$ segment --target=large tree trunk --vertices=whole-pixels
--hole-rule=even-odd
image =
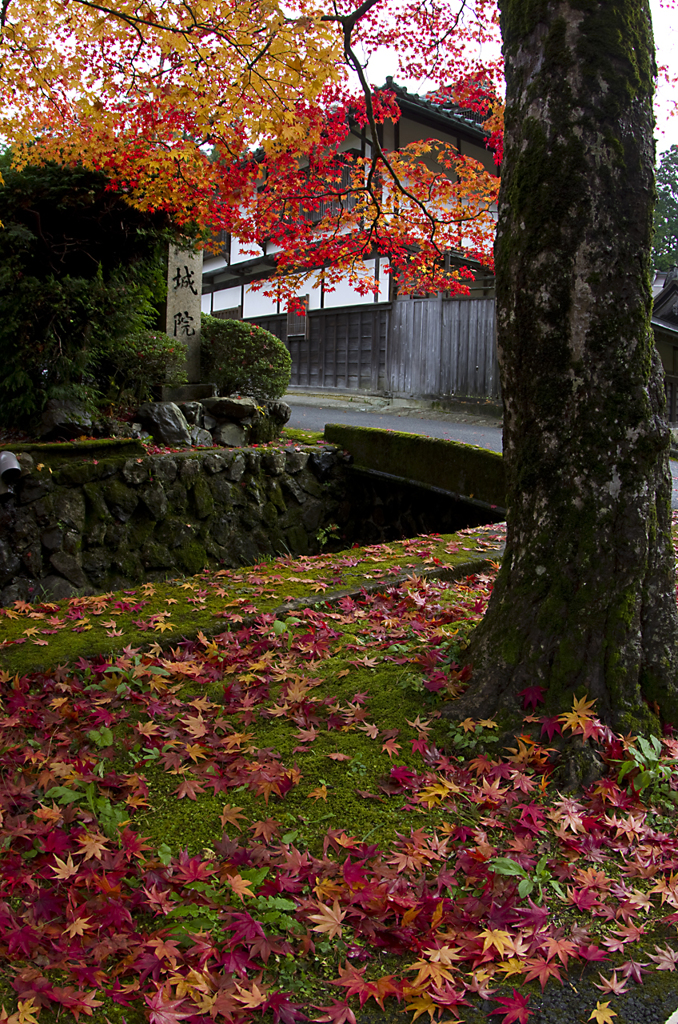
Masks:
[[[506,144],[496,251],[498,338],[504,405],[504,454],[508,483],[507,549],[490,604],[470,648],[474,671],[470,690],[458,701],[459,712],[485,716],[503,708],[517,708],[516,694],[526,686],[544,685],[552,706],[567,704],[574,689],[586,688],[602,718],[625,732],[647,721],[647,702],[658,702],[664,719],[678,723],[677,624],[673,551],[670,538],[670,478],[662,369],[652,341],[649,266],[654,188],[653,97],[654,49],[647,0],[500,0],[507,87]]]

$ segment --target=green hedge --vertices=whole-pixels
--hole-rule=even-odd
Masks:
[[[291,377],[291,357],[284,344],[275,335],[255,325],[233,320],[223,320],[203,314],[201,318],[201,372],[204,379],[215,383],[222,395],[236,394],[251,396],[259,401],[274,400],[281,397],[287,391]]]

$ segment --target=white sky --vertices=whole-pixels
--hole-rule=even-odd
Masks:
[[[678,9],[674,8],[670,9],[658,0],[649,0],[652,11],[658,65],[667,64],[674,74],[678,74]],[[657,126],[656,133],[658,154],[669,148],[673,144],[678,144],[678,112],[670,117],[669,112],[673,107],[670,99],[678,100],[677,87],[670,88],[660,83],[657,94],[656,111]]]
[[[650,0],[653,20],[658,66],[667,65],[674,75],[678,75],[678,5],[674,6],[677,0]],[[678,86],[671,87],[660,81],[655,104],[657,125],[656,134],[658,156],[672,145],[678,143],[678,111],[671,116],[671,111],[675,109],[671,99],[678,100]],[[392,54],[385,49],[378,52],[371,60],[368,67],[368,80],[376,86],[384,83],[386,75],[395,73],[396,62]],[[413,92],[426,92],[430,87],[429,83],[396,79]]]

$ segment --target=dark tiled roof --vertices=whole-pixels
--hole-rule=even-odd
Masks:
[[[461,108],[446,97],[439,97],[435,92],[424,96],[409,92],[406,87],[398,85],[391,76],[387,76],[384,88],[395,93],[396,100],[402,112],[412,115],[426,115],[448,128],[452,127],[457,129],[462,128],[479,139],[486,140],[486,133],[482,126],[484,119],[483,115],[474,110]]]

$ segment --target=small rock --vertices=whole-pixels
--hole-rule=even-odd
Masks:
[[[139,418],[144,425],[148,426],[155,440],[163,444],[173,446],[182,445],[190,445],[191,441],[188,424],[183,414],[177,405],[172,402],[155,402],[143,404],[138,411]]]
[[[40,437],[48,439],[72,439],[85,435],[90,435],[92,428],[92,418],[86,410],[75,402],[55,399],[50,399],[42,412]]]
[[[181,402],[177,403],[178,407],[183,414],[188,424],[200,427],[203,425],[203,421],[204,411],[203,406],[200,402],[193,401],[189,402]]]
[[[191,442],[194,446],[211,447],[214,443],[211,432],[199,426],[194,425],[190,429],[190,434]]]

